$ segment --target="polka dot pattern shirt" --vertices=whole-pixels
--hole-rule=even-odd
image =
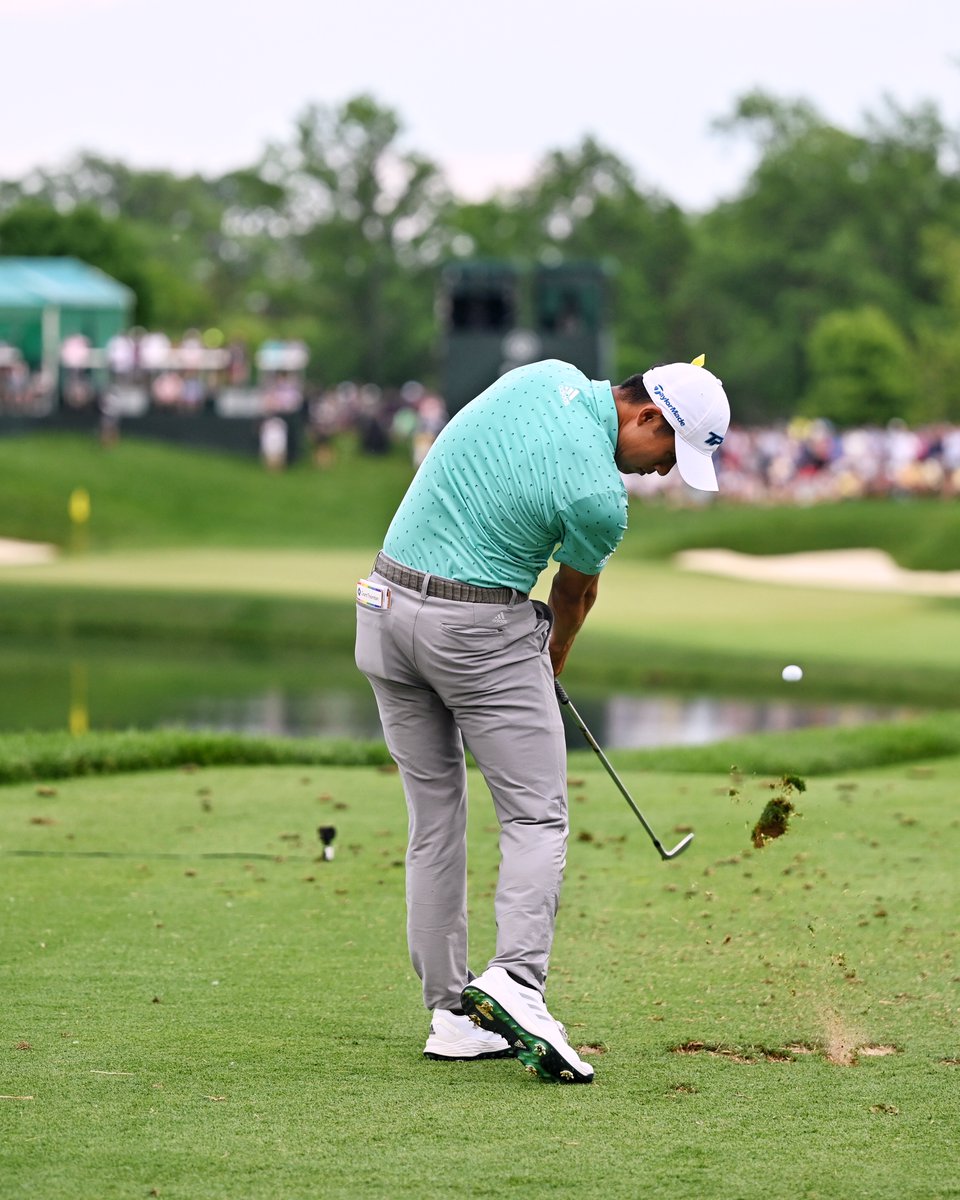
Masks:
[[[585,574],[598,574],[622,538],[627,522],[627,493],[614,460],[618,426],[616,408],[609,382],[592,381],[570,364],[551,359],[510,371],[454,416],[429,451],[388,529],[383,548],[391,558],[419,570],[485,587],[509,586],[528,593],[551,556]]]

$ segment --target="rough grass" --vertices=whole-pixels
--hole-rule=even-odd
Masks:
[[[578,757],[571,783],[571,844],[549,990],[549,1003],[598,1070],[593,1087],[563,1089],[540,1084],[511,1062],[453,1065],[426,1063],[420,1055],[427,1024],[403,943],[404,810],[396,775],[371,768],[295,767],[224,768],[67,780],[41,792],[33,782],[0,790],[4,920],[0,926],[4,989],[0,1066],[3,1194],[58,1200],[80,1196],[287,1200],[290,1196],[448,1198],[453,1195],[768,1200],[770,1196],[935,1200],[960,1195],[957,1068],[955,873],[960,837],[955,807],[960,758],[810,780],[786,836],[752,851],[749,831],[770,794],[771,779],[745,775],[731,793],[730,775],[668,775],[627,769],[626,780],[658,831],[693,825],[698,837],[683,859],[662,864],[597,763]],[[490,802],[474,775],[470,839],[473,960],[478,968],[494,945],[491,900],[497,857]],[[334,862],[318,862],[320,823],[338,827]]]
[[[391,761],[382,740],[287,738],[181,730],[96,731],[76,736],[66,732],[0,733],[0,784],[30,780],[45,781],[88,775],[108,775],[168,768],[225,765],[296,764],[307,766],[387,766]],[[903,721],[749,736],[700,746],[612,751],[607,755],[613,764],[627,769],[679,773],[788,776],[825,775],[841,771],[946,758],[960,754],[960,713],[944,713]],[[569,754],[571,763],[590,763],[591,751],[577,749]]]
[[[131,731],[92,732],[77,736],[64,732],[31,732],[20,734],[0,734],[0,784],[29,780],[50,780],[89,775],[105,775],[180,767],[187,769],[216,765],[294,764],[352,766],[390,763],[389,756],[381,740],[367,742],[349,739],[300,739],[247,736],[236,734],[172,730]]]

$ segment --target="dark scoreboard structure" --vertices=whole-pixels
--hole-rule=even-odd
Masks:
[[[609,380],[613,366],[613,344],[609,319],[609,280],[602,267],[593,263],[574,263],[526,268],[501,261],[467,261],[447,266],[442,272],[439,298],[441,331],[442,391],[450,413],[455,412],[511,368],[550,357],[573,363],[590,378]]]

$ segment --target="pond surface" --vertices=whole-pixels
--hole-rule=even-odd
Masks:
[[[60,645],[0,642],[0,730],[165,728],[174,727],[291,736],[380,738],[381,733],[373,695],[348,659],[326,660],[311,656],[246,655],[218,650],[71,643]],[[678,695],[655,690],[642,694],[581,694],[570,684],[572,701],[601,745],[609,749],[703,744],[743,734],[858,724],[914,716],[917,709],[861,703],[820,703],[804,698],[802,685],[784,685],[782,697],[757,699],[717,695]],[[581,749],[585,744],[581,732],[568,720],[568,745]]]
[[[848,726],[915,715],[916,709],[851,703],[831,704],[759,700],[717,696],[682,696],[650,692],[644,696],[614,695],[602,700],[574,699],[577,709],[600,744],[611,749],[704,744],[749,733],[787,731],[819,726]],[[170,723],[201,729],[299,736],[312,735],[375,738],[382,736],[373,698],[351,693],[322,692],[302,695],[273,689],[257,694],[227,698],[194,697]],[[568,723],[567,742],[572,748],[584,747],[583,734]]]

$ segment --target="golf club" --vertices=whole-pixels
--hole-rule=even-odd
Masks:
[[[677,857],[689,846],[695,835],[689,832],[672,850],[665,850],[663,846],[635,803],[601,748],[580,716],[559,680],[555,680],[555,687],[557,698],[561,706],[568,708],[581,731],[649,836],[662,859],[667,860]]]

